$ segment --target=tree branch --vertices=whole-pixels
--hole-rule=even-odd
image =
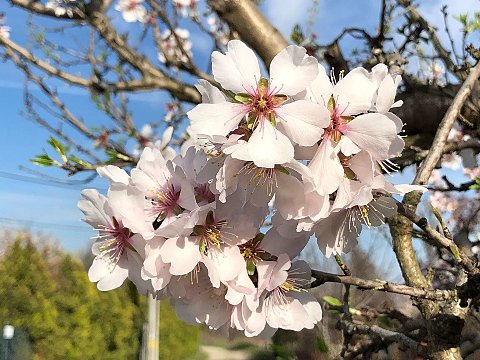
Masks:
[[[338,283],[346,285],[352,285],[358,287],[359,289],[380,291],[406,295],[418,298],[437,300],[445,300],[455,298],[454,292],[443,290],[430,290],[403,285],[380,280],[367,280],[352,276],[344,275],[339,275],[316,270],[312,270],[312,275],[316,280],[312,283],[311,288],[317,287],[325,283],[330,282]]]
[[[288,42],[281,34],[265,17],[259,10],[252,0],[208,0],[207,3],[223,20],[227,22],[231,29],[235,30],[245,42],[257,52],[267,66],[268,66],[276,54],[288,46]]]

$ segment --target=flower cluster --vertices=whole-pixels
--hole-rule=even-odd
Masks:
[[[158,55],[159,60],[163,63],[170,62],[174,64],[179,62],[180,63],[187,63],[190,56],[192,56],[191,50],[192,48],[192,44],[189,38],[190,34],[188,30],[180,28],[176,28],[175,31],[175,35],[168,29],[164,31],[161,35],[161,44],[160,42],[161,51]],[[180,40],[183,50],[180,47],[176,39]]]
[[[269,77],[262,77],[256,55],[240,40],[229,41],[227,53],[214,52],[212,56],[213,74],[222,91],[203,80],[198,86],[203,102],[188,112],[192,145],[181,155],[167,161],[159,149],[146,147],[131,174],[111,165],[98,169],[99,174],[112,182],[106,197],[93,190],[85,190],[79,206],[86,216],[86,221],[99,232],[92,249],[96,257],[89,271],[90,280],[97,282],[99,290],[108,290],[120,286],[127,277],[134,282],[139,290],[174,299],[178,315],[191,323],[204,323],[213,329],[235,328],[250,336],[270,334],[279,328],[294,330],[313,327],[322,318],[321,306],[307,290],[311,281],[311,270],[306,262],[294,259],[303,249],[312,235],[316,237],[320,250],[327,256],[348,252],[355,244],[363,226],[377,226],[397,211],[391,195],[424,188],[405,185],[393,185],[382,175],[395,167],[388,159],[402,152],[404,143],[399,134],[402,128],[402,121],[388,110],[401,103],[393,101],[400,78],[389,76],[386,65],[377,65],[370,72],[359,67],[338,80],[328,77],[323,67],[300,46],[289,46],[272,60]]]
[[[120,0],[115,6],[115,10],[120,11],[122,14],[123,19],[127,22],[136,22],[138,21],[143,23],[146,22],[147,16],[147,11],[143,4],[144,0]]]

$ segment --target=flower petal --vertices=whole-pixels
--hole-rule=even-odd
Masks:
[[[329,137],[325,137],[318,149],[314,157],[308,166],[311,170],[317,188],[317,192],[321,195],[328,195],[334,192],[338,187],[344,176],[344,170],[332,145]]]
[[[294,45],[290,45],[275,56],[270,65],[270,77],[271,81],[270,88],[281,94],[293,96],[306,89],[317,75],[318,71],[317,60],[311,56],[307,56],[305,48]]]
[[[236,92],[251,92],[257,87],[257,83],[260,78],[260,67],[255,53],[240,40],[230,40],[227,45],[228,49],[225,55],[217,51],[213,52],[212,57],[212,70],[215,80],[219,82],[223,88]]]
[[[281,120],[281,123],[284,128],[287,135],[294,142],[302,146],[311,146],[320,140],[321,136],[324,132],[323,128],[328,126],[330,119],[330,113],[325,107],[305,100],[300,100],[282,106],[276,109],[276,113]]]
[[[339,111],[345,116],[352,115],[368,111],[372,106],[373,99],[378,87],[377,81],[371,77],[367,70],[363,68],[355,68],[350,72],[334,86],[333,93],[334,98],[339,107]]]
[[[227,102],[211,104],[200,104],[186,113],[191,122],[189,129],[189,133],[192,135],[203,135],[216,136],[214,135],[226,136],[237,127],[242,118],[246,113],[243,105]]]
[[[277,164],[282,164],[293,160],[294,153],[294,149],[290,141],[286,136],[276,129],[273,126],[269,121],[264,121],[262,125],[261,123],[254,131],[248,142],[248,151],[252,161],[259,167],[272,168]],[[235,157],[234,153],[231,157]]]
[[[360,115],[347,124],[338,128],[343,134],[347,136],[360,148],[369,152],[375,160],[390,158],[390,152],[389,150],[392,144],[397,138],[396,127],[395,123],[386,116],[379,113],[370,113],[368,114]]]

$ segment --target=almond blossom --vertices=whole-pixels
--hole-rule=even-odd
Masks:
[[[306,262],[294,259],[304,250],[312,235],[317,240],[318,248],[327,256],[349,252],[358,242],[363,228],[379,227],[398,210],[393,196],[413,191],[426,191],[422,186],[392,184],[384,174],[397,169],[391,159],[403,150],[404,142],[399,135],[404,123],[389,110],[403,104],[394,99],[402,78],[388,74],[386,65],[376,65],[370,70],[356,68],[338,80],[328,77],[323,67],[300,46],[288,46],[272,60],[269,77],[262,77],[255,53],[239,40],[228,42],[226,55],[215,51],[212,56],[213,74],[221,89],[202,79],[197,86],[203,102],[188,112],[190,123],[187,129],[189,137],[176,156],[170,143],[173,127],[167,129],[157,142],[151,127],[145,126],[140,133],[140,145],[145,147],[136,166],[129,172],[112,165],[99,168],[97,173],[111,183],[106,197],[93,190],[85,190],[79,205],[89,224],[99,233],[91,250],[96,256],[88,275],[101,290],[113,289],[129,278],[142,293],[149,292],[158,298],[168,296],[174,299],[177,314],[187,322],[206,324],[209,328],[228,333],[230,327],[241,331],[247,336],[270,336],[279,328],[296,331],[313,328],[322,318],[321,306],[310,291],[311,270]],[[165,62],[171,56],[180,61],[186,61],[169,32],[165,37]],[[185,33],[186,51],[191,50]],[[478,171],[472,169],[468,173],[475,177]]]
[[[136,22],[138,21],[142,23],[146,21],[147,10],[142,4],[145,0],[119,0],[115,6],[115,10],[120,11],[122,14],[123,19],[127,22]]]
[[[235,158],[253,162],[260,167],[272,168],[277,164],[282,164],[293,160],[294,154],[293,143],[305,146],[311,146],[319,140],[327,123],[328,113],[320,106],[305,100],[295,101],[291,98],[306,88],[319,71],[316,59],[306,55],[305,49],[297,46],[290,46],[281,52],[271,62],[269,79],[261,77],[259,64],[254,52],[241,41],[233,40],[228,43],[228,50],[225,55],[218,52],[212,53],[212,67],[214,77],[230,95],[232,101],[219,99],[212,103],[202,103],[187,113],[191,121],[190,131],[195,135],[220,136],[227,136],[233,133],[241,134],[242,136],[231,155]]]

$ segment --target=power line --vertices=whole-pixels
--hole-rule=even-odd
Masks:
[[[13,180],[27,182],[42,185],[61,188],[78,191],[82,190],[87,187],[82,187],[78,185],[66,183],[61,181],[49,180],[22,175],[3,171],[0,171],[0,177]],[[92,187],[87,188],[92,188],[104,192],[108,190],[104,188]]]
[[[0,223],[10,224],[14,223],[17,224],[21,224],[27,226],[38,226],[54,228],[66,230],[79,231],[84,231],[86,232],[91,230],[84,227],[78,225],[74,225],[54,223],[35,221],[31,220],[17,219],[5,217],[0,217]]]

